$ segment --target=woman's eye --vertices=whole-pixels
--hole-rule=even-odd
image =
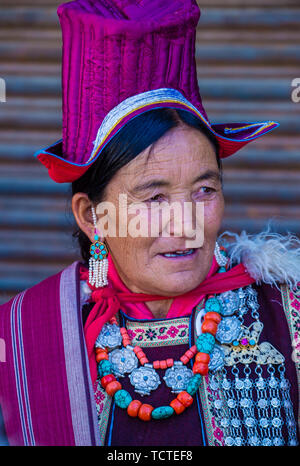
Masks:
[[[163,200],[163,196],[162,194],[158,194],[148,199],[147,202],[159,202]]]
[[[204,186],[205,187],[201,187],[198,191],[196,195],[201,196],[206,196],[214,194],[217,191],[213,188]]]
[[[215,190],[215,189],[208,187],[201,187],[200,189],[200,193],[201,192],[205,194],[208,194],[214,192]]]

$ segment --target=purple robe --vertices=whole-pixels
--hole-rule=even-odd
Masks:
[[[84,338],[82,312],[80,301],[79,263],[75,263],[60,273],[21,293],[5,305],[0,307],[0,337],[6,341],[6,362],[0,362],[0,404],[7,438],[10,445],[45,445],[49,446],[98,445],[145,445],[182,446],[222,444],[221,432],[213,426],[213,421],[199,393],[195,398],[193,405],[182,414],[165,420],[146,422],[128,417],[126,411],[103,399],[103,393],[92,386]],[[300,322],[300,299],[289,302],[291,313],[286,314],[289,291],[285,290],[285,295],[273,286],[256,286],[260,308],[260,318],[264,325],[261,337],[271,343],[285,358],[286,377],[291,382],[291,397],[295,418],[298,419],[299,395],[297,373],[298,365],[292,359],[291,336]],[[168,318],[146,322],[148,326],[156,326],[156,333],[147,332],[142,335],[144,341],[149,340],[149,345],[144,349],[150,361],[171,357],[177,360],[193,342],[193,313],[190,320],[190,333],[186,320],[173,319],[171,325]],[[156,406],[168,404],[174,396],[164,383],[146,399],[133,392],[127,377],[122,380],[122,385],[136,398]],[[142,323],[130,321],[126,322],[135,329],[135,333],[143,332]],[[171,343],[160,345],[168,337]],[[128,320],[121,311],[120,319]]]

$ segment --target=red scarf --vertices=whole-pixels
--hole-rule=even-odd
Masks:
[[[255,281],[246,270],[243,264],[239,264],[226,272],[220,273],[216,273],[216,267],[212,267],[213,274],[205,279],[201,284],[192,290],[180,296],[174,297],[144,294],[142,293],[133,293],[123,284],[121,291],[115,288],[111,280],[109,280],[109,285],[105,287],[97,289],[89,285],[92,290],[91,301],[95,303],[87,318],[84,328],[85,337],[92,381],[95,382],[97,377],[97,368],[95,359],[94,346],[96,340],[104,324],[121,309],[121,304],[128,302],[131,303],[143,303],[149,301],[163,300],[166,299],[181,300],[187,303],[185,315],[189,315],[196,304],[200,302],[207,295],[217,294],[249,285]],[[110,269],[109,278],[116,274],[120,285],[120,279],[118,275],[111,259],[109,265]],[[88,280],[88,272],[86,268],[80,268],[80,280]],[[189,304],[193,303],[193,307]],[[149,318],[148,314],[145,318]]]

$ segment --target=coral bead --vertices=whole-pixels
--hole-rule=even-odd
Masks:
[[[207,312],[204,317],[204,320],[212,320],[218,324],[221,322],[222,318],[220,314],[216,312],[210,311],[212,312]]]
[[[196,362],[208,364],[210,360],[210,355],[206,353],[199,352],[196,354],[195,361]]]
[[[177,396],[177,398],[185,407],[189,407],[193,402],[193,397],[187,392],[185,391],[181,391]]]
[[[193,357],[197,352],[197,347],[198,346],[194,345],[190,348],[190,350],[193,354]]]
[[[193,370],[194,374],[200,374],[204,376],[208,374],[208,364],[197,362],[195,362],[193,366]]]
[[[168,368],[173,366],[174,364],[174,360],[172,358],[168,358],[166,361],[167,365]]]
[[[106,351],[102,350],[102,351],[97,353],[96,356],[96,362],[98,363],[102,360],[109,360],[109,357]]]
[[[147,358],[147,357],[144,356],[139,359],[141,365],[143,365],[150,362],[149,361]]]
[[[190,360],[186,355],[182,355],[184,356],[180,357],[180,361],[184,364],[188,364]]]
[[[101,384],[104,389],[105,389],[108,384],[109,383],[115,381],[116,381],[116,379],[114,375],[112,374],[108,374],[110,375],[107,375],[101,378]]]
[[[170,406],[173,408],[176,413],[176,414],[180,414],[185,410],[185,406],[176,398],[170,402]]]
[[[160,369],[167,369],[167,364],[166,360],[162,360],[161,362],[160,360]]]
[[[139,410],[142,404],[142,402],[138,400],[133,400],[128,406],[127,408],[127,412],[130,417],[137,417],[138,415]]]
[[[217,332],[218,326],[218,325],[215,321],[211,320],[205,319],[203,323],[201,329],[202,327],[202,332],[206,333],[210,333],[210,334],[215,336]]]
[[[106,391],[109,396],[113,396],[117,391],[122,389],[122,386],[120,382],[116,381],[111,381],[113,382],[108,383],[105,389]]]
[[[185,354],[189,359],[192,359],[194,357],[194,353],[190,350],[187,350]]]
[[[160,362],[161,361],[157,360],[153,362],[153,368],[155,369],[159,369],[160,367]]]
[[[146,421],[150,421],[151,419],[151,414],[154,409],[151,405],[147,404],[142,404],[138,412],[138,416],[141,420]]]

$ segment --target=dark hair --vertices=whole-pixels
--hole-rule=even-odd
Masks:
[[[190,112],[183,110],[176,110],[168,108],[161,108],[146,112],[130,120],[111,140],[104,148],[98,158],[80,178],[72,183],[72,195],[78,192],[86,193],[91,201],[96,204],[103,200],[105,189],[117,171],[134,159],[137,155],[160,139],[166,132],[175,127],[179,126],[182,122],[189,126],[197,129],[207,136],[215,148],[216,156],[219,169],[222,171],[218,142],[214,136],[200,120]],[[78,228],[73,235],[77,239],[81,250],[81,254],[84,261],[88,262],[89,259],[90,239]]]

